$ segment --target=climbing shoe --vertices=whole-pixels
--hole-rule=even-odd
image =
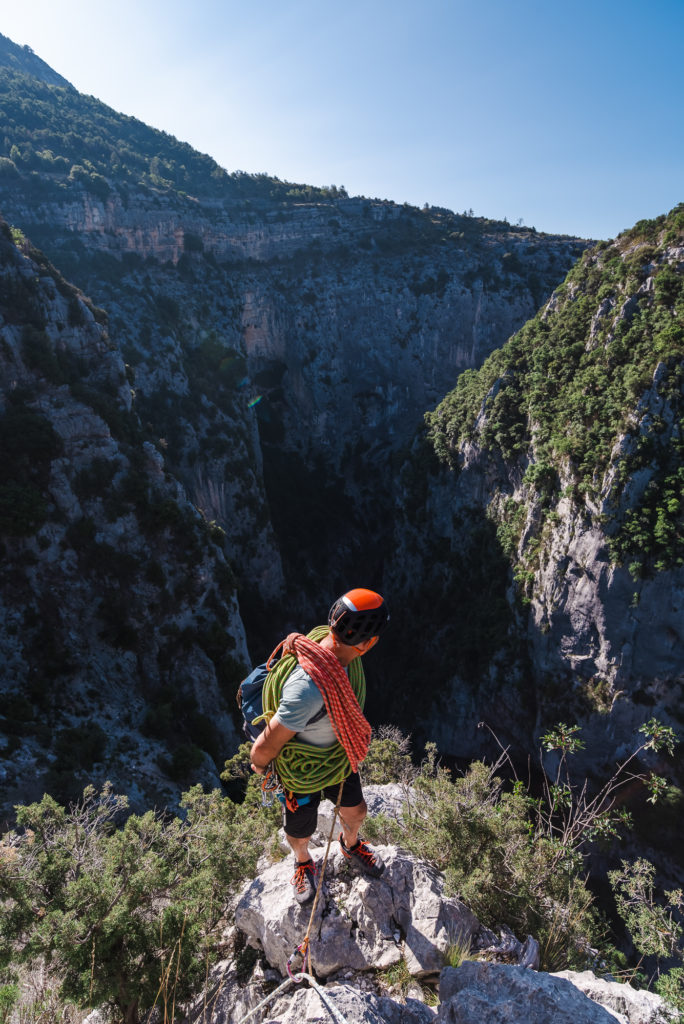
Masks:
[[[295,872],[290,882],[294,887],[296,901],[301,904],[306,903],[314,897],[316,889],[316,867],[313,860],[309,859],[308,861],[301,863],[295,860]]]
[[[340,833],[339,841],[343,855],[349,864],[359,868],[365,873],[373,877],[379,877],[384,870],[385,866],[379,855],[368,846],[363,839],[359,838],[353,847],[348,848],[344,842],[342,833]]]

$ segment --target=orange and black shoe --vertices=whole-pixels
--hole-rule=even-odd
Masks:
[[[316,868],[314,860],[310,859],[302,863],[295,861],[295,872],[290,882],[294,887],[296,901],[301,904],[306,903],[314,897],[316,889]]]
[[[365,873],[373,877],[378,877],[383,873],[385,866],[378,853],[371,849],[360,836],[353,847],[349,848],[345,844],[342,833],[340,832],[339,841],[342,852],[346,860],[349,864],[359,868]]]

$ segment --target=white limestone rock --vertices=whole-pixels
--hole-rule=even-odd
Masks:
[[[418,1000],[408,997],[403,1004],[388,997],[362,991],[347,982],[337,982],[321,987],[323,993],[311,987],[306,980],[296,985],[293,981],[261,1009],[252,1019],[264,1024],[328,1024],[334,1019],[330,1007],[334,1007],[351,1024],[433,1024],[436,1012]],[[254,975],[247,984],[239,982],[233,963],[222,964],[219,972],[214,972],[215,986],[207,999],[197,1000],[187,1019],[194,1024],[236,1024],[270,994],[262,980]],[[267,979],[282,984],[283,979]]]
[[[644,990],[637,990],[628,985],[596,977],[591,971],[578,972],[570,971],[560,971],[552,976],[567,979],[588,997],[613,1012],[618,1018],[630,1024],[668,1024],[679,1019],[678,1012],[668,1006],[662,998],[655,993]]]
[[[387,867],[379,880],[356,874],[348,867],[336,843],[329,859],[323,890],[315,915],[311,937],[312,969],[321,978],[343,968],[358,970],[384,969],[405,959],[410,974],[420,977],[439,971],[444,963],[444,952],[455,936],[474,937],[479,930],[478,920],[458,899],[444,897],[444,877],[423,863],[391,846],[377,848]],[[245,888],[237,906],[235,921],[250,943],[263,950],[269,963],[285,974],[288,957],[304,938],[311,910],[311,903],[300,906],[295,902],[290,882],[293,872],[293,860],[271,866]]]
[[[532,971],[524,967],[484,962],[467,961],[458,968],[445,968],[440,977],[439,995],[441,1003],[435,1020],[440,1024],[549,1024],[615,1024],[616,1016],[609,1010],[592,1001],[566,979]]]

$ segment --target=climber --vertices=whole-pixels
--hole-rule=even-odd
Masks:
[[[343,829],[338,841],[347,862],[376,878],[385,869],[381,859],[359,835],[359,829],[367,813],[357,767],[367,752],[371,729],[361,712],[358,700],[350,686],[346,671],[351,664],[374,646],[388,624],[389,616],[383,598],[372,590],[357,588],[347,592],[332,605],[328,618],[328,628],[314,649],[327,664],[333,676],[341,677],[343,702],[331,704],[317,669],[307,659],[308,672],[299,664],[285,680],[277,710],[251,748],[251,767],[262,775],[278,757],[290,741],[340,752],[340,736],[345,742],[342,773],[338,773],[331,784],[326,785],[325,775],[320,777],[315,791],[305,792],[313,786],[302,783],[302,791],[288,792],[284,810],[285,835],[295,855],[295,872],[292,882],[297,902],[304,903],[313,898],[316,888],[316,867],[309,851],[309,843],[317,825],[317,810],[322,796],[336,804],[343,779],[339,813]],[[313,642],[298,634],[289,637],[291,652],[304,662],[306,645]],[[355,725],[357,741],[361,735],[360,745],[348,760],[350,741],[346,738],[351,720]],[[344,700],[350,700],[345,710]]]

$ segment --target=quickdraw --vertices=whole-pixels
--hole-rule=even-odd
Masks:
[[[302,973],[293,974],[292,967],[295,961],[299,957],[301,957],[303,967],[305,961],[309,943],[308,937],[298,946],[295,949],[288,959],[286,965],[287,972],[290,978],[297,983],[300,983],[304,976]]]
[[[308,803],[310,798],[306,795],[298,800],[293,791],[285,791],[272,764],[261,779],[261,800],[262,806],[267,808],[272,806],[276,799],[286,806],[290,812],[296,812],[300,805]]]
[[[279,779],[272,767],[269,767],[261,782],[261,798],[263,807],[271,807],[276,799],[280,799],[283,789]]]

